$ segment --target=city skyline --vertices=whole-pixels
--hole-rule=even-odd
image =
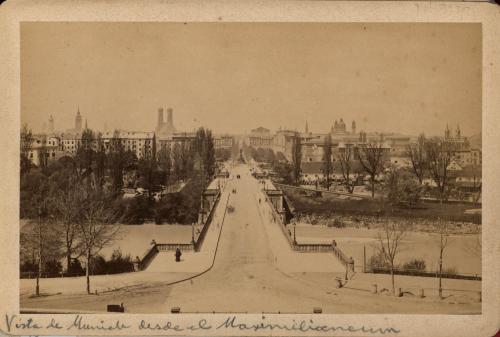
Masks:
[[[453,130],[459,124],[465,136],[481,133],[481,30],[478,24],[259,24],[227,23],[221,24],[183,23],[27,23],[22,25],[21,55],[21,119],[35,130],[40,130],[51,114],[54,118],[56,129],[64,130],[71,127],[78,107],[91,128],[102,129],[106,123],[109,129],[150,130],[155,129],[157,108],[172,106],[179,131],[190,131],[202,125],[218,133],[244,134],[261,125],[274,131],[281,127],[303,131],[307,120],[311,132],[328,133],[335,120],[356,121],[359,129],[371,132],[394,132],[415,135],[421,132],[431,135],[442,135],[447,123]]]

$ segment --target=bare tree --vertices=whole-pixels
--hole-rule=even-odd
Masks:
[[[331,135],[327,134],[324,141],[323,150],[323,173],[325,177],[326,188],[329,189],[331,184],[330,180],[330,176],[333,170],[332,155],[332,142]]]
[[[56,196],[54,197],[53,202],[55,212],[58,219],[61,223],[60,228],[63,237],[68,272],[71,265],[71,261],[75,253],[77,254],[76,259],[81,255],[81,247],[82,243],[78,241],[78,224],[77,224],[82,200],[81,199],[82,196],[78,189],[73,188],[79,183],[73,176],[68,179],[69,184],[64,188],[60,189]]]
[[[395,267],[395,259],[397,255],[401,249],[401,243],[405,236],[408,229],[406,225],[401,222],[389,221],[385,221],[383,225],[382,231],[378,233],[378,249],[380,255],[389,266],[391,275],[392,289],[392,293],[395,294],[395,279],[394,275]]]
[[[344,184],[348,192],[352,194],[354,190],[354,182],[351,181],[351,162],[354,157],[354,147],[345,145],[347,146],[338,149],[338,160],[340,164]]]
[[[452,158],[450,146],[447,142],[436,138],[435,138],[425,142],[425,154],[428,164],[429,172],[438,189],[439,199],[442,203],[446,196],[446,190],[448,186],[448,182],[449,178],[448,173],[448,166],[450,165]]]
[[[28,225],[26,235],[23,235],[23,244],[28,247],[31,246],[34,252],[36,251],[37,272],[35,293],[38,297],[40,294],[40,278],[42,277],[43,267],[48,258],[54,255],[53,253],[58,250],[59,246],[54,240],[54,230],[50,217],[50,209],[51,205],[50,192],[50,184],[48,179],[43,173],[34,173],[30,186],[30,207],[26,214],[31,220]]]
[[[449,228],[449,224],[447,221],[439,219],[438,224],[439,242],[438,240],[439,248],[439,257],[438,261],[439,275],[438,287],[439,297],[442,298],[442,282],[443,262],[443,258],[444,252],[449,243],[449,235],[450,233]]]
[[[475,195],[473,195],[473,203],[477,205],[481,197],[482,189],[481,168],[479,167],[481,166],[476,163],[475,162],[472,166],[473,184],[472,188],[477,191]]]
[[[79,191],[82,195],[80,218],[78,222],[79,232],[86,258],[86,289],[88,294],[90,294],[90,271],[92,258],[96,256],[104,247],[111,244],[118,237],[120,226],[116,224],[112,223],[112,216],[109,210],[105,208],[105,203],[102,194],[90,188],[79,187]]]
[[[418,180],[422,185],[425,172],[427,168],[427,163],[425,147],[426,139],[423,133],[418,136],[417,143],[408,145],[407,154],[410,158],[412,170]]]
[[[376,177],[384,168],[384,149],[382,141],[378,142],[370,143],[364,143],[358,144],[357,148],[357,157],[363,169],[370,177],[371,189],[373,199],[375,192],[375,181]]]

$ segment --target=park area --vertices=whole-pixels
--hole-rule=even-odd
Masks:
[[[437,272],[440,252],[440,233],[445,227],[447,242],[443,255],[443,271],[466,276],[481,276],[481,205],[458,203],[420,202],[414,205],[393,205],[382,199],[347,200],[331,194],[319,196],[309,196],[299,191],[286,190],[286,194],[294,209],[295,234],[298,244],[331,244],[333,239],[344,253],[355,260],[357,270],[362,271],[365,254],[367,271],[371,265],[371,257],[378,255],[380,246],[379,234],[385,235],[384,226],[391,223],[406,229],[395,259],[396,268],[401,268],[407,263],[417,260],[424,262],[419,265],[420,271]],[[293,232],[293,224],[288,224],[288,229]]]
[[[298,244],[323,243],[330,243],[335,240],[339,248],[348,256],[354,259],[357,270],[362,271],[363,261],[363,249],[366,248],[366,261],[369,262],[370,257],[377,253],[379,229],[372,229],[348,227],[344,228],[329,227],[322,225],[315,225],[300,223],[296,227],[296,236]],[[453,270],[457,273],[464,275],[481,275],[481,253],[477,246],[481,239],[481,234],[454,234],[449,237],[443,260],[443,268]],[[401,265],[414,259],[425,260],[426,271],[436,271],[439,258],[439,235],[432,233],[408,232],[402,241],[400,252],[396,257],[396,264]],[[292,226],[288,228],[293,231]]]

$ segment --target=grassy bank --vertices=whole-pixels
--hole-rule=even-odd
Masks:
[[[326,195],[319,197],[310,197],[294,191],[286,191],[285,193],[292,202],[296,212],[300,215],[309,214],[330,216],[339,215],[359,215],[383,217],[397,217],[409,219],[440,219],[459,222],[468,222],[477,224],[481,224],[481,214],[465,214],[466,210],[474,208],[474,206],[467,204],[460,204],[456,203],[450,204],[445,203],[441,204],[439,203],[423,202],[414,207],[394,206],[384,201],[367,199],[359,200],[352,200],[340,199],[334,196]]]

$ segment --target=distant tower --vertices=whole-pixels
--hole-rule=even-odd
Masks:
[[[306,120],[305,128],[305,132],[306,134],[309,133],[308,123]]]
[[[448,124],[446,125],[445,134],[445,139],[449,139],[450,137],[450,130]]]
[[[460,139],[461,137],[461,132],[460,127],[461,126],[457,125],[456,136],[457,139]]]
[[[167,108],[167,123],[173,127],[173,109],[171,108]]]
[[[159,130],[162,126],[164,122],[163,116],[163,112],[164,112],[163,108],[159,108],[158,111],[157,126],[157,130]]]
[[[339,125],[340,124],[336,121],[338,120],[335,120],[333,129],[334,133],[337,133]]]
[[[346,132],[346,126],[343,120],[343,118],[341,118],[339,124],[340,131],[344,133]]]
[[[76,114],[75,123],[75,131],[80,132],[82,128],[82,119],[80,111],[78,106],[77,116]]]
[[[352,134],[356,134],[356,124],[355,120],[353,120],[351,128],[352,130]]]
[[[85,128],[83,129],[87,130],[88,129],[87,118],[85,118]]]
[[[49,132],[52,133],[54,132],[54,120],[52,115],[50,115],[49,120]]]

